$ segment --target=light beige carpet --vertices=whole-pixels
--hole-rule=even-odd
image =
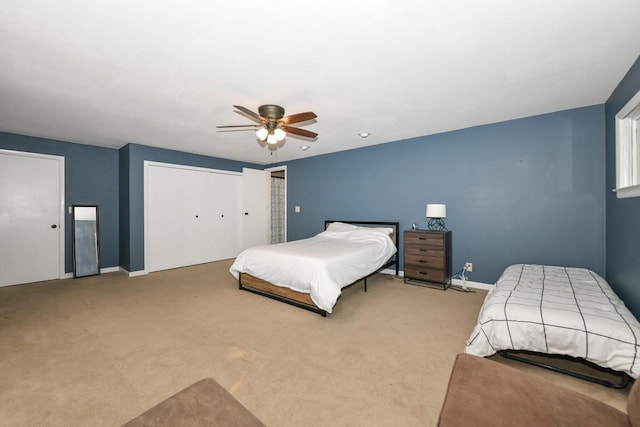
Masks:
[[[369,280],[369,291],[364,293],[361,283],[346,290],[334,310],[327,318],[241,290],[229,272],[230,260],[129,278],[116,273],[90,277],[0,288],[0,426],[118,426],[201,378],[212,377],[268,426],[432,426],[436,422],[455,355],[461,352],[477,317],[485,292],[463,293],[407,285],[392,276],[377,275]],[[497,359],[590,395],[624,409],[627,390],[613,390],[551,372]]]

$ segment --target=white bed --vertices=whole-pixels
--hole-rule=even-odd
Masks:
[[[565,355],[583,359],[602,367],[625,373],[636,379],[640,374],[639,354],[640,324],[602,277],[587,269],[523,264],[518,264],[507,268],[486,298],[480,312],[478,321],[466,345],[465,352],[479,356],[489,356],[501,350],[522,350],[544,354]]]
[[[309,295],[313,304],[326,313],[331,313],[336,302],[343,288],[375,272],[387,263],[398,250],[390,236],[398,231],[387,227],[364,227],[338,222],[329,223],[326,230],[311,238],[286,243],[255,247],[247,249],[238,256],[230,269],[231,274],[240,281],[241,275],[247,274],[280,287],[285,287],[299,293]]]

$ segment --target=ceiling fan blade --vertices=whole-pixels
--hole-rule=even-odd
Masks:
[[[303,112],[305,113],[300,113],[287,116],[281,119],[282,123],[286,124],[285,125],[307,121],[317,118],[316,114],[312,112]]]
[[[304,129],[293,127],[287,126],[283,126],[282,129],[286,132],[292,134],[301,136],[309,138],[315,138],[319,135],[317,133],[309,131]]]
[[[227,132],[234,132],[251,131],[255,131],[255,129],[253,128],[227,128],[223,129],[217,129],[216,132],[224,133]]]
[[[255,128],[259,126],[260,125],[249,124],[245,124],[247,125],[232,125],[216,126],[216,128],[232,128],[247,127],[251,127]]]
[[[260,123],[264,123],[264,119],[261,116],[254,112],[244,107],[236,105],[232,106],[244,113],[250,118]]]

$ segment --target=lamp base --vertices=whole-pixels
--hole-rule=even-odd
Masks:
[[[448,231],[442,218],[430,218],[428,222],[428,230],[433,231]]]

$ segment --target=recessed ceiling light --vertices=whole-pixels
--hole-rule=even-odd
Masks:
[[[362,138],[366,138],[372,134],[368,132],[361,132],[357,134]]]
[[[307,145],[303,145],[299,147],[301,148],[300,149],[304,151],[308,150],[310,147]]]

